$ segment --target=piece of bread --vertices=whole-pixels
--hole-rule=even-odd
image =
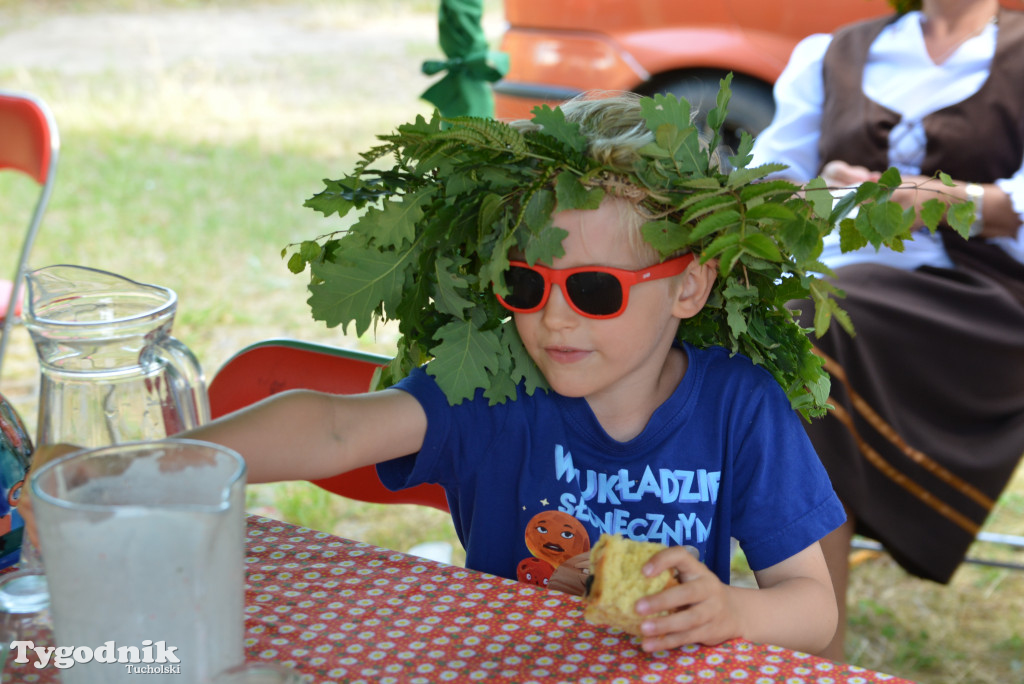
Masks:
[[[671,571],[666,571],[653,578],[646,577],[642,572],[642,568],[655,553],[666,548],[663,544],[630,540],[621,536],[603,534],[591,550],[591,575],[585,595],[584,617],[589,623],[606,625],[640,636],[640,624],[647,616],[642,617],[635,612],[635,603],[642,597],[656,593],[679,582]]]

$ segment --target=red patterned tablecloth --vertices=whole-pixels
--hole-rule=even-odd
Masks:
[[[249,519],[246,648],[250,658],[280,662],[307,674],[311,684],[498,681],[522,684],[533,682],[745,682],[751,684],[836,684],[907,683],[902,679],[770,646],[734,641],[714,648],[694,647],[652,654],[641,651],[638,638],[585,623],[579,598],[260,518]]]
[[[304,674],[304,684],[436,684],[445,682],[570,683],[681,683],[742,682],[746,684],[909,684],[907,680],[775,647],[735,640],[717,647],[691,647],[653,654],[642,652],[635,637],[584,622],[580,598],[262,518],[248,518],[245,646],[248,660],[281,663]],[[56,683],[58,674],[52,666],[39,671],[28,665],[15,666],[9,661],[1,679],[4,684]]]

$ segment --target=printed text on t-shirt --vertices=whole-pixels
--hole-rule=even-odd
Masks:
[[[561,445],[556,445],[554,462],[556,478],[568,484],[577,483],[579,491],[564,492],[559,498],[559,509],[597,528],[599,533],[621,534],[637,540],[655,541],[668,545],[703,544],[709,536],[711,524],[710,512],[717,499],[720,471],[690,470],[645,467],[640,478],[632,476],[626,468],[611,473],[589,470],[581,471],[574,466],[571,453]],[[608,505],[615,506],[602,513],[595,511],[592,505]],[[656,505],[616,507],[646,501]],[[698,517],[697,509],[708,514],[706,521]],[[657,503],[665,504],[669,508],[657,507]],[[682,509],[691,507],[696,510],[686,511]]]

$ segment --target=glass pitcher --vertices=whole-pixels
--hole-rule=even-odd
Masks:
[[[172,290],[154,285],[139,283],[111,273],[81,266],[55,265],[33,271],[26,275],[28,298],[25,322],[35,344],[41,367],[37,445],[66,442],[85,447],[96,447],[125,442],[160,439],[197,426],[209,420],[209,407],[204,378],[199,363],[187,347],[170,335],[178,298]]]
[[[63,684],[198,684],[210,681],[220,672],[243,663],[244,613],[245,463],[235,451],[213,444],[184,438],[122,444],[77,452],[43,465],[30,481],[50,590],[55,644],[74,648],[75,663],[60,673]]]

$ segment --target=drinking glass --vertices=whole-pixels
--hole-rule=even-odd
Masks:
[[[186,439],[169,439],[146,442],[134,442],[75,452],[41,466],[31,479],[33,502],[50,591],[54,635],[59,646],[120,652],[125,648],[150,649],[161,668],[126,666],[126,661],[95,657],[62,671],[63,684],[167,684],[196,684],[244,661],[244,612],[245,464],[238,453],[215,444]]]
[[[35,673],[34,660],[23,663],[16,663],[10,649],[12,643],[22,641],[32,641],[34,645],[47,646],[54,645],[50,624],[48,592],[43,591],[40,598],[36,581],[45,582],[45,576],[23,569],[18,570],[0,576],[0,680],[5,671],[9,672],[9,681],[20,681],[19,670],[24,670],[25,675]]]

